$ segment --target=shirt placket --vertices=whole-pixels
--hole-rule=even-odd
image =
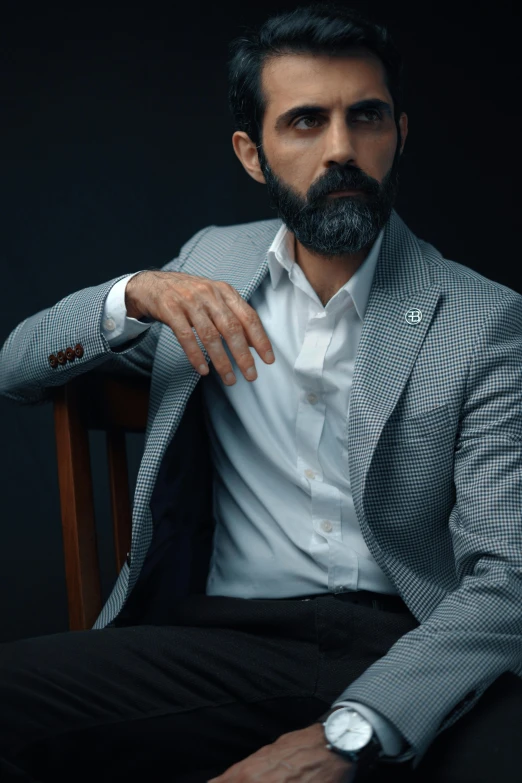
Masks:
[[[297,468],[303,484],[311,494],[311,520],[312,534],[309,545],[310,554],[322,562],[328,573],[328,590],[335,590],[335,570],[336,558],[332,556],[332,551],[337,549],[334,544],[341,541],[341,500],[339,491],[325,480],[319,459],[319,448],[326,415],[326,400],[324,392],[323,376],[326,354],[331,341],[335,322],[334,315],[324,310],[318,312],[311,301],[303,341],[294,369],[299,386],[299,398],[296,422]]]

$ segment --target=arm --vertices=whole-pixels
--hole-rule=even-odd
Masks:
[[[522,617],[520,609],[522,582],[522,297],[511,292],[485,318],[471,358],[454,457],[455,504],[449,519],[459,586],[442,600],[425,621],[397,641],[384,656],[372,665],[339,696],[336,702],[346,699],[360,702],[372,707],[391,721],[413,748],[398,761],[414,756],[415,768],[435,737],[469,711],[488,687],[505,671],[522,672]]]
[[[114,285],[129,275],[123,275],[106,283],[81,290],[64,298],[55,305],[39,312],[21,322],[8,337],[0,353],[0,395],[22,404],[35,404],[48,402],[52,388],[65,383],[82,373],[93,370],[105,372],[150,375],[161,324],[157,321],[143,334],[139,335],[118,350],[117,346],[111,347],[102,330],[102,320],[107,297]],[[209,226],[196,233],[181,249],[179,256],[164,266],[164,270],[179,271],[204,234],[215,226]],[[77,345],[82,347],[81,356],[52,368],[49,357]]]

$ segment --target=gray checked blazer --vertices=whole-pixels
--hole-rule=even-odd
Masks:
[[[444,257],[432,245],[416,237],[394,210],[387,224],[370,294],[355,364],[349,417],[346,421],[350,478],[357,518],[369,550],[420,623],[339,695],[367,704],[385,715],[411,744],[416,766],[435,737],[469,711],[488,687],[507,670],[522,677],[522,295]],[[0,355],[0,394],[23,404],[45,403],[52,388],[84,372],[119,372],[151,377],[151,398],[145,444],[134,500],[131,552],[93,629],[103,629],[119,614],[139,579],[154,534],[150,502],[162,458],[182,422],[188,403],[201,378],[193,368],[171,330],[159,322],[123,348],[112,350],[100,332],[104,298],[120,277],[75,293],[18,324],[6,341]],[[267,251],[282,221],[275,219],[236,225],[206,227],[193,236],[164,268],[229,282],[247,302],[268,272]],[[82,343],[83,357],[52,368],[49,354]]]

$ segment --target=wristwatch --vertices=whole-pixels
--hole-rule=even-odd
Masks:
[[[357,776],[375,763],[382,751],[380,743],[369,721],[354,709],[350,707],[342,707],[333,711],[323,723],[324,730],[327,741],[327,748],[343,756],[356,765]]]

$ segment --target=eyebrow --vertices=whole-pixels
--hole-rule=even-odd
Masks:
[[[309,104],[304,104],[289,109],[277,117],[275,124],[275,130],[279,130],[285,125],[301,115],[310,115],[323,113],[327,113],[328,109],[322,106]],[[371,98],[363,100],[357,102],[348,107],[348,111],[353,112],[368,109],[378,109],[391,116],[392,109],[390,104],[378,98]]]

